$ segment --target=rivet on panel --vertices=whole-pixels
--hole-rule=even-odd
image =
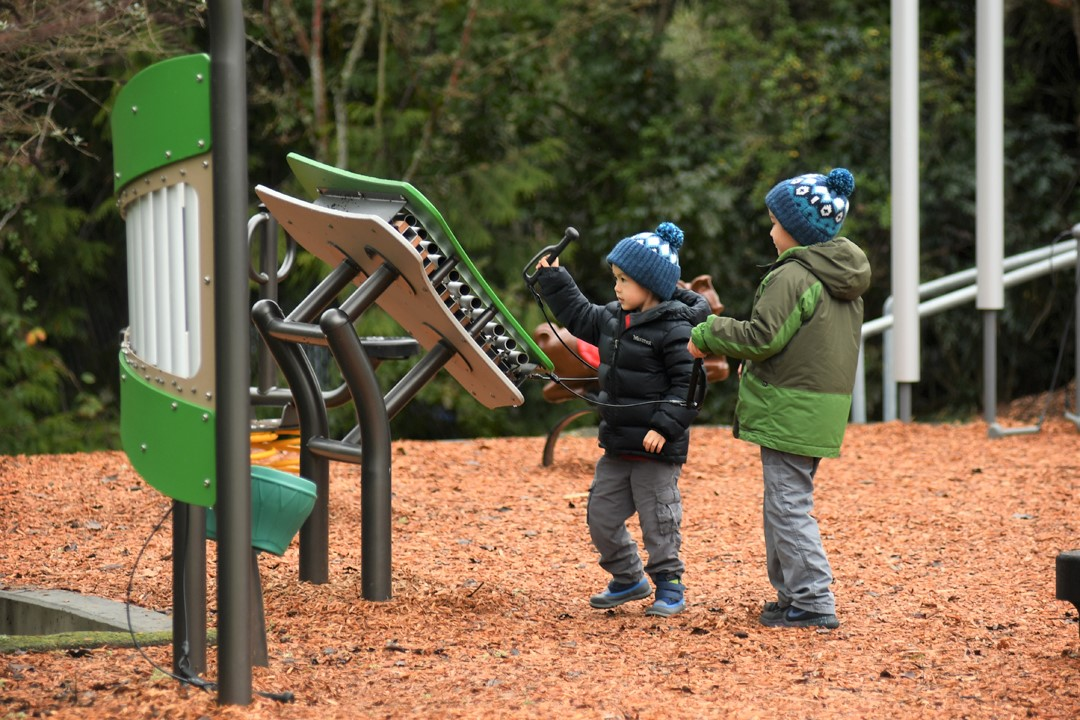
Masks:
[[[203,280],[204,284],[204,285],[208,285],[212,282],[210,276],[204,276]]]
[[[207,401],[213,400],[212,399],[212,393],[210,392],[205,393],[205,395]]]
[[[206,144],[205,140],[200,139],[199,141],[198,139],[197,145],[199,148],[203,148],[207,145]]]
[[[140,449],[143,453],[147,452],[147,445],[144,443],[140,445]]]
[[[208,422],[210,418],[209,414],[207,413],[203,413],[202,418],[203,422]]]
[[[178,408],[179,407],[177,403],[173,402],[170,407],[174,411],[176,411]]]
[[[199,83],[203,82],[204,78],[203,74],[201,73],[197,73],[196,76],[196,81]]]
[[[137,114],[138,110],[138,108],[137,106],[133,106],[131,107],[131,111],[133,114]]]
[[[165,153],[165,157],[168,159],[172,157],[172,155],[171,151],[167,150]]]
[[[211,480],[209,478],[205,478],[203,482],[204,487],[209,488],[211,484]]]

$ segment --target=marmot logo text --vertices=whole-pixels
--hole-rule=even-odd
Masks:
[[[647,345],[651,347],[654,344],[649,340],[637,335],[633,335],[632,337],[634,341]]]

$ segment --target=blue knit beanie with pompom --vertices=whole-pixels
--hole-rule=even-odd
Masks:
[[[683,244],[684,238],[683,230],[671,222],[663,222],[652,232],[643,232],[621,240],[607,256],[607,263],[617,266],[635,281],[653,292],[663,301],[672,298],[680,273],[678,253]]]
[[[854,178],[846,168],[835,168],[828,175],[806,174],[778,183],[767,194],[765,200],[767,206],[782,226],[801,245],[806,246],[831,240],[837,235],[848,214],[850,205],[849,198],[855,188]]]

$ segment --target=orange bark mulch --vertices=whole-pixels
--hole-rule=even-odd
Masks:
[[[1080,635],[1074,606],[1055,599],[1055,557],[1080,545],[1080,430],[1064,419],[1051,417],[1037,434],[989,439],[985,422],[933,425],[892,422],[850,427],[842,458],[821,463],[815,507],[836,578],[839,630],[767,629],[756,622],[762,601],[773,599],[765,576],[758,447],[735,440],[726,428],[696,427],[682,481],[688,610],[670,619],[647,617],[640,601],[609,611],[592,610],[586,599],[606,583],[586,534],[584,496],[597,452],[595,438],[564,436],[552,467],[541,467],[542,437],[435,442],[396,441],[393,453],[393,600],[373,603],[361,599],[359,466],[332,465],[330,582],[319,585],[298,582],[296,541],[283,557],[261,555],[270,665],[252,669],[253,690],[295,694],[289,705],[253,695],[250,705],[221,705],[216,693],[181,685],[153,667],[171,668],[171,647],[106,647],[0,656],[0,716],[70,718],[684,718],[1073,718],[1080,715]],[[0,458],[0,583],[9,588],[56,587],[123,601],[135,558],[170,503],[135,475],[122,452]],[[151,538],[134,576],[133,603],[168,613],[172,599],[169,523]],[[215,609],[214,546],[208,545],[209,605]],[[216,647],[210,647],[206,679],[217,680]]]

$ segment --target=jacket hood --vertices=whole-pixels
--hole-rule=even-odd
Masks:
[[[869,262],[864,252],[857,245],[846,238],[841,237],[829,241],[808,246],[800,246],[789,250],[781,257],[780,262],[789,260],[803,265],[820,280],[831,295],[839,299],[850,301],[862,296],[870,286],[871,272]]]
[[[640,313],[637,322],[646,322],[656,315],[687,320],[691,325],[695,325],[706,320],[711,313],[711,309],[706,299],[698,293],[684,288],[676,287],[671,299],[664,301],[644,312]]]

